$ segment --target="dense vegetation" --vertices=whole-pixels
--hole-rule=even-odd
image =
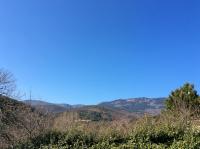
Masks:
[[[48,129],[48,122],[50,117],[47,118],[44,114],[38,111],[37,111],[31,107],[24,104],[20,102],[4,96],[0,96],[0,144],[0,148],[2,148],[5,146],[11,146],[17,143],[18,142],[28,138],[32,138],[38,135],[43,132],[47,127]]]
[[[79,149],[87,148],[92,149],[133,149],[146,149],[153,148],[163,149],[168,148],[172,149],[183,148],[200,148],[200,132],[199,132],[193,128],[191,123],[189,123],[187,116],[180,115],[169,113],[164,112],[159,117],[155,118],[150,117],[146,116],[134,123],[124,124],[124,122],[121,126],[119,121],[114,125],[110,123],[111,127],[109,124],[104,124],[104,123],[100,125],[96,124],[86,124],[90,126],[88,126],[81,124],[78,125],[83,127],[80,128],[76,127],[72,127],[71,129],[64,132],[58,131],[50,131],[44,134],[42,134],[24,143],[19,144],[14,148],[24,149],[33,148],[38,149],[36,148],[46,149],[50,148],[55,149],[72,149],[70,148]],[[178,118],[174,116],[178,116]]]
[[[137,119],[128,119],[128,117],[123,117],[120,119],[115,119],[113,118],[122,116],[120,112],[114,111],[110,109],[93,107],[81,108],[83,109],[77,111],[75,110],[53,115],[49,115],[39,111],[23,103],[12,99],[2,94],[0,97],[0,148],[17,149],[180,149],[200,149],[200,123],[199,119],[200,98],[193,85],[187,83],[180,88],[172,92],[166,100],[166,109],[162,111],[159,115],[153,116],[145,114],[144,116]]]
[[[170,110],[181,111],[179,110],[185,109],[190,110],[194,112],[198,112],[200,107],[200,100],[199,95],[198,95],[196,90],[194,89],[194,85],[187,83],[183,85],[184,86],[171,92],[171,94],[166,101],[166,108]]]

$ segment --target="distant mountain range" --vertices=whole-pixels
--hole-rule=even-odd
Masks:
[[[106,108],[125,112],[130,113],[145,114],[143,113],[158,114],[164,108],[164,104],[165,98],[149,98],[143,97],[141,98],[135,98],[123,99],[119,99],[108,102],[103,102],[99,104],[93,106],[79,105],[61,104],[50,103],[38,100],[27,100],[23,101],[23,102],[36,108],[37,109],[43,110],[47,111],[51,113],[60,113],[65,111],[69,111],[73,109],[80,109],[84,107],[85,110],[88,107],[102,107]]]
[[[113,108],[121,110],[132,113],[144,114],[145,113],[156,114],[160,113],[160,112],[164,107],[164,103],[166,98],[151,98],[141,97],[143,98],[138,98],[120,99],[108,102],[103,102],[99,104],[99,106],[110,107],[108,108]]]
[[[28,116],[29,115],[25,113],[29,113],[31,106],[36,111],[47,112],[50,114],[54,115],[54,118],[59,120],[74,121],[102,121],[125,120],[132,120],[136,119],[145,113],[148,113],[154,115],[159,114],[160,112],[164,107],[165,98],[139,98],[119,99],[108,102],[103,102],[99,104],[95,105],[79,105],[59,104],[49,103],[44,101],[38,100],[27,100],[22,102],[18,101],[5,97],[1,97],[0,100],[0,112],[4,112],[5,117],[9,117],[6,114],[7,111],[13,111],[12,114],[18,113],[22,113]],[[10,108],[15,109],[13,110],[9,110]]]
[[[59,104],[49,103],[44,101],[38,100],[27,100],[22,102],[6,97],[0,96],[0,114],[9,120],[10,125],[13,123],[18,123],[17,119],[11,119],[16,116],[19,120],[22,119],[28,118],[31,113],[37,117],[40,117],[40,113],[39,115],[36,111],[47,112],[50,114],[54,115],[55,121],[59,122],[59,120],[72,121],[101,121],[125,120],[132,120],[136,119],[145,113],[149,113],[154,115],[159,114],[162,109],[164,108],[164,104],[165,98],[139,98],[119,99],[108,102],[103,102],[99,104],[95,105],[79,105]]]
[[[78,108],[84,106],[82,105],[75,105],[65,104],[61,104],[51,103],[39,100],[24,100],[23,102],[26,104],[30,105],[35,108],[41,110],[52,113],[60,113],[74,108]]]

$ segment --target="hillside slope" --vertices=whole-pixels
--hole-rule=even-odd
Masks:
[[[50,103],[44,101],[36,100],[26,100],[22,102],[24,102],[24,103],[33,107],[37,109],[37,110],[44,111],[50,113],[58,113],[63,112],[67,110],[72,108],[72,106],[68,104],[62,104],[62,105]]]
[[[70,110],[74,108],[79,108],[85,106],[80,104],[76,105],[72,105],[64,103],[62,104],[51,103],[39,100],[25,100],[22,102],[33,107],[40,111],[48,112],[49,113],[53,113],[55,114],[64,112]]]
[[[10,145],[14,144],[18,141],[21,141],[27,138],[30,138],[36,136],[39,132],[43,132],[47,126],[45,122],[45,115],[44,115],[33,108],[21,102],[4,96],[0,96],[0,148],[3,148],[9,144]]]

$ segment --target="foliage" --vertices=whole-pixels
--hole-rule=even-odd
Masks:
[[[94,111],[89,112],[91,111],[80,111],[79,115],[81,119],[89,120],[94,121],[98,121],[102,119],[102,117],[101,113]]]
[[[105,114],[105,113],[94,111],[81,110],[79,113],[79,115],[80,119],[84,120],[99,121],[101,120],[110,121],[112,120],[112,116],[108,113]]]
[[[169,110],[176,110],[180,111],[182,109],[198,109],[200,105],[199,95],[198,95],[196,90],[194,89],[194,85],[187,83],[180,88],[176,90],[171,92],[171,93],[166,101],[166,108]]]
[[[31,107],[24,104],[23,103],[4,96],[0,96],[0,148],[4,148],[7,146],[12,146],[16,144],[17,142],[26,140],[28,138],[33,138],[37,136],[39,134],[43,132],[47,129],[48,129],[48,123],[50,123],[49,119],[48,119],[47,115],[44,115],[44,114],[37,111]]]
[[[139,131],[135,134],[129,136],[129,137],[125,138],[121,136],[115,136],[108,138],[97,138],[94,135],[90,134],[85,135],[83,132],[77,133],[62,133],[50,132],[47,134],[43,135],[23,144],[18,144],[20,145],[14,147],[17,149],[38,149],[36,148],[45,149],[49,148],[62,149],[81,149],[85,148],[92,149],[128,149],[152,149],[156,148],[161,149],[170,148],[168,149],[184,148],[182,149],[187,148],[194,149],[199,147],[200,145],[200,135],[199,133],[191,132],[193,133],[178,131],[174,133],[174,129],[170,129],[172,130],[154,130],[145,132],[143,131]]]
[[[83,148],[92,149],[152,149],[175,149],[179,148],[186,149],[194,149],[199,148],[200,144],[200,133],[196,130],[192,129],[191,125],[184,120],[184,116],[179,115],[175,117],[170,114],[166,113],[161,113],[163,114],[158,117],[144,116],[143,118],[137,121],[131,129],[130,128],[128,132],[125,136],[122,132],[116,130],[115,128],[106,135],[98,135],[96,130],[89,132],[85,130],[80,131],[80,130],[73,129],[65,132],[51,131],[47,133],[30,140],[28,142],[19,144],[14,148],[19,149],[34,149],[38,148],[43,149],[85,149]],[[177,121],[172,121],[176,118]]]

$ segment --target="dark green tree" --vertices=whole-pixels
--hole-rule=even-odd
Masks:
[[[173,90],[167,99],[166,102],[166,108],[169,110],[178,110],[183,109],[198,110],[200,106],[200,100],[199,96],[196,91],[193,84],[187,83],[181,87],[177,89],[174,92]]]

